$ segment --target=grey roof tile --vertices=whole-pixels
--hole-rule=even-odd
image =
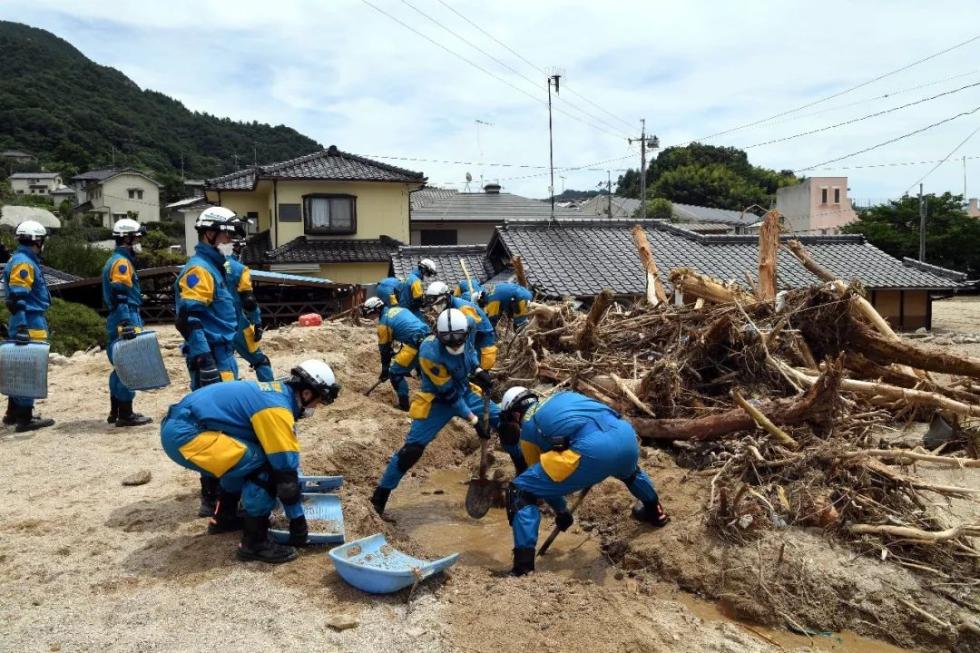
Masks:
[[[408,170],[342,151],[332,144],[328,149],[285,161],[249,168],[223,176],[206,180],[205,188],[215,190],[249,190],[254,189],[259,179],[353,181],[424,183],[425,177],[423,173]]]
[[[301,236],[275,249],[267,252],[263,258],[264,262],[274,264],[309,263],[388,262],[398,247],[399,242],[391,239],[366,239],[362,240],[344,239],[309,239],[305,236]]]
[[[453,245],[451,246],[401,246],[392,256],[391,273],[403,279],[423,258],[429,258],[437,264],[439,271],[436,278],[445,282],[451,286],[466,277],[459,261],[464,260],[471,275],[482,283],[494,274],[486,256],[486,245]]]
[[[424,189],[412,193],[412,222],[478,222],[501,223],[506,221],[519,219],[536,221],[550,218],[550,202],[524,197],[508,193],[496,193],[478,192],[460,193],[453,190],[439,189]],[[555,207],[556,219],[580,218],[586,215],[576,209]]]

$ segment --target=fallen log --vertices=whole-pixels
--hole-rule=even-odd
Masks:
[[[684,297],[691,296],[715,303],[731,303],[737,301],[743,303],[752,303],[756,301],[753,295],[749,294],[737,287],[729,287],[717,280],[698,273],[689,268],[677,268],[671,271],[669,277],[674,287],[681,292]]]
[[[750,415],[759,427],[763,429],[783,444],[793,449],[797,449],[799,445],[797,441],[780,429],[757,408],[747,401],[742,396],[737,390],[733,389],[731,395],[740,408]]]
[[[786,244],[787,249],[795,256],[806,269],[823,281],[832,282],[837,280],[837,276],[835,275],[811,258],[805,248],[799,240],[794,239],[788,241]]]
[[[758,286],[756,295],[760,301],[773,301],[776,295],[777,273],[777,265],[780,227],[779,220],[780,215],[778,211],[772,210],[765,214],[759,233],[759,243]]]
[[[575,346],[580,351],[586,351],[595,349],[597,342],[597,327],[604,315],[606,311],[612,303],[614,298],[613,292],[609,288],[605,289],[597,296],[590,309],[585,322],[575,337]]]
[[[846,453],[845,456],[850,458],[859,457],[872,457],[891,461],[898,464],[911,464],[915,462],[926,462],[961,468],[980,468],[980,460],[928,454],[921,453],[906,449],[869,449],[855,451]]]
[[[876,332],[862,321],[855,320],[849,334],[851,348],[882,364],[896,363],[923,370],[980,378],[980,359],[952,354],[940,349],[916,344],[896,337],[893,339]]]
[[[956,538],[964,535],[975,536],[980,535],[980,524],[963,524],[940,531],[928,531],[911,527],[886,525],[853,524],[847,528],[853,534],[865,534],[888,535],[893,537],[933,543]]]
[[[908,366],[896,367],[880,365],[857,352],[845,352],[844,357],[844,366],[866,379],[880,380],[893,385],[908,388],[925,389],[965,403],[980,403],[980,396],[960,389],[943,386],[928,379],[923,379],[916,375],[909,372]]]

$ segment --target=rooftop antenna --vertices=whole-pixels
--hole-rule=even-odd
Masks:
[[[479,119],[475,119],[474,122],[476,126],[478,151],[479,156],[478,161],[480,168],[480,187],[483,188],[484,184],[484,172],[483,159],[484,155],[480,132],[480,126],[491,127],[495,126],[493,123]]]
[[[560,83],[560,79],[563,75],[563,71],[557,68],[552,68],[551,73],[547,79],[548,101],[548,112],[549,118],[548,122],[549,132],[549,159],[550,181],[549,189],[550,201],[550,220],[549,225],[554,222],[555,212],[554,165],[553,150],[553,132],[552,109],[552,97],[551,90],[553,85],[555,90],[555,95],[559,95]]]
[[[468,193],[471,192],[471,187],[470,185],[472,181],[472,176],[470,172],[466,172],[465,179],[466,179],[466,183],[464,187],[464,192]]]

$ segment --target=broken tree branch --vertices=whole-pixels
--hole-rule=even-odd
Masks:
[[[742,396],[736,389],[732,389],[731,395],[737,404],[763,429],[782,443],[792,449],[797,449],[799,446],[798,442],[774,424],[756,407],[746,400]]]
[[[651,408],[641,401],[629,387],[624,380],[615,374],[611,374],[611,377],[620,391],[639,409],[653,418],[656,418],[656,415]]]
[[[637,251],[647,275],[646,298],[649,303],[654,306],[667,303],[667,296],[659,275],[657,266],[649,245],[645,230],[639,225],[634,225],[632,232]]]
[[[594,349],[597,341],[596,334],[598,325],[607,310],[612,303],[614,297],[612,291],[607,288],[602,291],[595,299],[590,309],[585,322],[575,337],[575,345],[578,350],[583,351]]]
[[[758,272],[759,280],[757,292],[758,299],[762,301],[774,301],[776,293],[777,265],[780,226],[779,221],[779,211],[771,210],[765,214],[759,233],[759,255]]]
[[[823,281],[832,282],[837,280],[836,276],[811,258],[805,248],[799,240],[794,239],[788,241],[786,244],[787,249],[795,256],[806,269]]]
[[[885,525],[853,524],[847,528],[852,534],[867,534],[888,535],[894,537],[925,542],[938,542],[959,537],[965,535],[980,535],[980,524],[963,524],[940,531],[928,531],[912,527]]]
[[[731,289],[719,281],[698,273],[689,268],[675,268],[669,275],[671,282],[685,297],[691,296],[715,303],[729,303],[737,301],[748,304],[756,302],[755,297],[736,287]]]
[[[869,449],[849,452],[844,456],[849,457],[860,457],[865,456],[889,460],[898,464],[911,464],[916,461],[940,464],[951,467],[966,468],[980,468],[980,460],[925,454],[906,449],[897,449],[893,450],[883,449]]]
[[[512,258],[512,263],[518,283],[526,288],[530,288],[526,275],[522,259],[519,255]]]

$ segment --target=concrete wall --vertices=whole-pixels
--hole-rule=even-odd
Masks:
[[[457,234],[457,245],[484,245],[489,243],[497,225],[493,223],[440,222],[436,223],[420,222],[412,223],[411,245],[421,245],[421,230],[455,230]]]
[[[90,195],[94,211],[102,213],[105,226],[111,227],[116,215],[135,214],[140,222],[158,222],[160,218],[159,187],[146,177],[133,173],[121,173],[99,184]],[[129,190],[142,191],[142,200],[137,195],[132,198],[129,197]]]
[[[785,227],[787,231],[814,234],[838,234],[840,227],[857,219],[857,215],[853,210],[847,192],[847,177],[814,177],[796,185],[777,189],[776,207],[785,217]],[[827,201],[823,201],[823,189],[826,189]],[[840,192],[835,203],[835,189]]]

